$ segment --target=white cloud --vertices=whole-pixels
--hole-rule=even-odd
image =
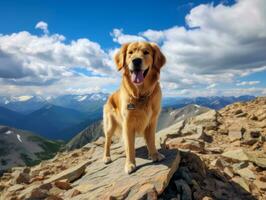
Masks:
[[[246,85],[250,86],[255,85],[260,83],[260,81],[243,81],[235,84],[237,85],[235,86],[248,86]]]
[[[68,77],[63,77],[57,81],[52,84],[43,86],[35,85],[22,85],[18,86],[11,83],[4,82],[4,83],[0,80],[1,87],[0,88],[0,94],[3,95],[13,96],[14,95],[18,96],[21,95],[33,95],[37,94],[43,96],[55,96],[65,94],[85,94],[89,93],[102,91],[103,92],[109,92],[108,90],[103,88],[107,88],[111,85],[115,85],[118,81],[117,78],[109,77],[93,77],[72,75]]]
[[[46,22],[41,21],[37,23],[35,27],[36,29],[40,29],[44,31],[45,34],[49,34],[48,25]]]
[[[145,39],[143,37],[134,35],[123,34],[123,29],[114,29],[112,33],[111,34],[112,38],[113,36],[113,41],[118,43],[121,44],[122,44],[135,41],[145,41]]]
[[[235,4],[230,6],[221,4],[216,6],[212,4],[201,5],[193,8],[186,17],[186,21],[189,28],[174,26],[165,30],[145,30],[135,35],[125,34],[122,29],[114,29],[112,33],[113,41],[119,44],[134,41],[153,41],[159,44],[167,59],[167,65],[162,68],[161,81],[164,90],[164,94],[169,96],[184,95],[200,96],[209,95],[243,94],[244,92],[265,94],[265,88],[240,88],[220,89],[220,85],[227,83],[238,86],[249,86],[256,85],[256,81],[245,81],[235,83],[237,78],[246,76],[252,73],[266,71],[266,65],[266,0],[238,0]],[[110,49],[106,51],[97,43],[85,38],[67,42],[64,36],[59,34],[49,34],[47,22],[39,21],[34,28],[44,31],[44,35],[34,35],[25,31],[0,36],[0,82],[1,86],[0,93],[31,94],[37,93],[46,94],[53,94],[66,92],[83,93],[100,90],[118,82],[120,75],[116,72],[113,60],[113,56],[117,49]],[[81,68],[91,73],[92,77],[85,76],[74,69]]]
[[[246,76],[255,72],[266,70],[266,12],[266,0],[239,0],[231,6],[220,4],[216,6],[210,4],[200,5],[192,9],[186,17],[186,21],[189,28],[175,26],[165,30],[148,30],[139,33],[136,37],[142,37],[150,41],[158,42],[167,59],[167,64],[162,70],[161,78],[163,83],[174,83],[178,85],[178,89],[189,89],[192,87],[205,88],[216,83],[234,83],[239,76]],[[128,35],[119,32],[114,39],[118,41]],[[131,34],[129,38],[135,38]]]
[[[55,95],[63,93],[76,93],[97,91],[101,88],[107,87],[119,81],[115,76],[115,69],[110,52],[105,52],[98,43],[93,42],[88,39],[84,38],[66,42],[64,35],[54,34],[48,34],[48,24],[44,22],[39,22],[35,27],[44,31],[45,34],[40,36],[24,31],[7,35],[0,35],[0,82],[1,86],[0,93],[17,95],[30,94]],[[82,69],[91,73],[87,76],[82,73]],[[81,72],[76,70],[77,68],[81,69]]]
[[[113,69],[111,69],[109,65],[110,61],[110,57],[105,51],[101,49],[100,45],[87,39],[79,39],[66,44],[64,36],[58,34],[37,36],[23,30],[22,32],[14,33],[10,35],[0,35],[0,78],[8,82],[12,82],[15,84],[35,84],[39,85],[43,84],[47,84],[68,76],[73,75],[73,68],[80,67],[88,70],[95,74],[105,75],[109,75],[113,73]],[[45,30],[46,25],[40,22],[35,27],[41,27]]]

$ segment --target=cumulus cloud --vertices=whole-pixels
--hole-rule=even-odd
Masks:
[[[135,35],[127,34],[121,29],[114,29],[111,34],[115,43],[121,44],[133,41],[152,41],[158,43],[167,58],[167,64],[162,69],[161,78],[164,94],[168,96],[185,95],[201,96],[205,95],[234,95],[247,93],[254,94],[266,94],[265,88],[237,88],[221,89],[220,84],[227,84],[250,87],[259,83],[255,81],[236,82],[239,77],[243,78],[249,74],[266,70],[266,0],[238,0],[234,5],[221,4],[217,5],[211,4],[203,4],[191,9],[186,18],[187,27],[176,26],[163,30],[143,30]],[[34,35],[26,31],[4,35],[0,35],[0,82],[1,86],[0,93],[5,91],[12,92],[46,93],[69,92],[78,93],[101,90],[112,84],[117,84],[119,80],[112,58],[117,49],[103,50],[99,44],[86,38],[79,39],[67,42],[63,35],[49,33],[47,22],[39,21],[34,28],[44,31],[42,35]],[[90,78],[76,71],[76,67],[90,72]],[[209,91],[204,94],[204,90]]]
[[[123,29],[114,29],[112,33],[111,34],[112,38],[113,36],[113,41],[118,43],[121,44],[122,44],[134,41],[145,41],[145,39],[141,36],[132,35],[126,34],[123,33]]]
[[[3,94],[7,93],[20,94],[34,94],[34,92],[42,95],[49,94],[69,93],[70,92],[75,93],[95,91],[108,86],[112,83],[119,81],[114,79],[115,69],[112,63],[112,58],[110,53],[103,50],[99,44],[84,38],[66,42],[64,36],[59,34],[48,34],[48,24],[42,21],[37,23],[35,27],[44,31],[44,35],[34,35],[26,31],[5,35],[0,35],[0,82],[1,86],[0,93]],[[78,68],[91,73],[87,76],[76,70]]]
[[[87,39],[79,39],[66,44],[64,36],[58,34],[37,36],[25,31],[20,32],[7,35],[0,35],[0,78],[15,84],[37,84],[37,85],[50,83],[63,77],[66,77],[73,74],[72,69],[76,67],[85,68],[95,74],[108,75],[112,74],[113,71],[108,64],[111,58],[109,56],[101,47],[98,43],[93,42]],[[43,22],[39,22],[39,23],[35,26],[47,31],[47,24]]]
[[[233,83],[240,76],[246,76],[254,72],[266,70],[266,22],[266,1],[262,0],[256,0],[252,1],[246,0],[239,0],[231,6],[222,4],[215,6],[212,4],[206,4],[200,5],[192,9],[186,18],[188,28],[175,26],[165,30],[147,30],[138,34],[137,37],[142,37],[150,41],[158,42],[167,58],[167,63],[163,70],[161,78],[163,83],[176,83],[176,88],[185,89],[197,86],[201,86],[205,88],[216,83]],[[118,41],[127,35],[120,32],[114,40]],[[131,34],[129,38],[134,38]]]

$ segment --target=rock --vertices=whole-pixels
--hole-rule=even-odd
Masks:
[[[197,127],[196,132],[197,133],[190,136],[184,137],[187,139],[202,140],[210,143],[212,140],[212,136],[206,134],[205,129],[204,127],[201,126]]]
[[[262,121],[266,119],[266,114],[261,114],[263,115],[258,116],[258,121]]]
[[[224,169],[224,173],[231,178],[234,176],[233,170],[230,168],[229,167],[225,167]]]
[[[30,198],[33,199],[43,199],[47,197],[48,197],[48,192],[49,191],[42,189],[37,188],[35,189],[31,192]]]
[[[19,191],[25,188],[25,186],[20,184],[15,184],[17,185],[14,185],[8,188],[8,192],[12,192]]]
[[[243,113],[244,112],[240,109],[237,110],[233,113],[236,115]]]
[[[260,175],[259,177],[258,175],[258,180],[263,181],[261,182],[266,182],[266,176],[264,176]]]
[[[199,141],[191,139],[183,138],[174,138],[176,139],[172,139],[167,142],[166,143],[166,147],[170,149],[188,149],[192,151],[203,152],[204,150],[204,146],[205,146],[204,142]]]
[[[163,148],[165,148],[165,144],[167,140],[167,139],[172,138],[176,138],[174,137],[180,136],[180,130],[183,129],[185,122],[183,121],[185,120],[181,121],[170,126],[158,132],[157,135],[160,135],[159,139],[160,145]]]
[[[59,180],[55,182],[55,186],[63,190],[68,190],[72,188],[70,184],[67,179],[63,179],[65,180]]]
[[[240,113],[236,115],[237,118],[244,117],[245,117],[249,114],[242,112],[244,113]]]
[[[86,168],[86,174],[71,184],[73,188],[67,191],[71,194],[76,190],[82,193],[75,197],[65,197],[64,200],[71,199],[115,199],[119,198],[130,199],[138,199],[143,197],[146,195],[157,194],[161,194],[169,182],[171,177],[177,169],[180,161],[179,151],[175,149],[168,150],[162,148],[161,153],[167,158],[157,164],[153,164],[148,158],[148,153],[142,138],[136,138],[136,159],[137,169],[133,174],[129,175],[125,174],[123,167],[125,163],[125,159],[124,148],[120,142],[111,146],[112,156],[113,163],[106,165],[102,162],[103,148],[102,146],[95,146],[93,152],[94,152],[92,156],[93,160]],[[160,134],[157,133],[157,138],[156,143],[158,148],[160,145]]]
[[[227,163],[223,160],[219,158],[214,160],[211,162],[211,165],[217,167],[221,169],[224,169],[227,165],[228,167],[228,163]]]
[[[62,198],[55,195],[51,195],[49,196],[44,200],[64,200]]]
[[[254,183],[258,189],[259,188],[261,190],[262,190],[266,191],[266,183],[262,181],[258,180],[255,180]]]
[[[223,157],[235,160],[244,161],[248,161],[249,159],[249,158],[246,152],[244,151],[246,150],[240,149],[235,149],[237,150],[232,150],[224,152],[222,155]]]
[[[51,183],[48,183],[40,185],[40,187],[38,188],[43,189],[48,191],[53,187]]]
[[[243,136],[244,140],[243,144],[244,143],[245,144],[252,145],[256,143],[258,140],[259,142],[259,138],[261,134],[260,131],[261,130],[248,130],[250,131],[246,131]]]
[[[260,151],[261,152],[257,151],[250,151],[248,152],[249,160],[249,161],[253,162],[255,164],[260,167],[264,169],[266,169],[266,156],[264,152]]]
[[[235,172],[236,171],[242,169],[246,167],[248,167],[248,162],[239,162],[241,163],[236,163],[232,165],[232,166]]]
[[[30,181],[30,177],[28,173],[20,172],[18,170],[15,174],[15,180],[17,184],[26,183],[27,185]]]
[[[250,190],[249,186],[247,182],[244,178],[240,177],[235,177],[231,180],[236,183],[244,189],[245,191],[250,192]]]
[[[242,138],[242,134],[241,130],[229,130],[228,135],[231,142],[235,141],[236,140],[240,140]]]
[[[250,117],[251,120],[257,121],[258,119],[258,117],[254,114],[253,113]]]
[[[205,148],[206,151],[209,152],[217,154],[219,154],[223,153],[223,150],[219,147],[208,147],[210,148]]]
[[[34,176],[36,177],[32,178],[30,182],[32,183],[33,182],[37,181],[41,181],[45,179],[45,177],[43,176],[38,175],[40,176]]]
[[[254,173],[248,168],[242,168],[244,169],[237,170],[236,173],[240,175],[242,177],[246,179],[255,179],[256,177]]]
[[[181,200],[192,200],[192,193],[190,188],[186,182],[182,179],[178,180],[175,181],[176,188],[179,194],[181,194]]]
[[[235,150],[231,150],[223,153],[222,156],[228,159],[234,160],[245,161],[249,161],[254,163],[260,167],[262,168],[266,168],[266,155],[262,152],[252,151],[248,151],[248,152],[243,149],[237,149]]]
[[[31,170],[29,167],[25,167],[23,170],[23,173],[25,173],[29,174]]]
[[[206,131],[209,130],[217,130],[218,126],[217,115],[218,115],[217,111],[213,110],[211,110],[207,112],[197,116],[191,119],[191,120],[186,123],[182,131],[180,132],[185,133],[190,133],[188,132],[195,133],[196,133],[197,129],[197,127],[204,127]]]
[[[53,195],[57,196],[64,193],[65,191],[61,189],[58,188],[58,187],[54,187],[50,189],[49,193]]]
[[[79,195],[80,194],[82,193],[78,190],[76,188],[71,195],[71,197],[74,197]]]
[[[71,182],[79,178],[84,172],[86,168],[86,166],[90,164],[92,162],[89,160],[87,161],[85,161],[79,164],[78,165],[61,172],[61,173],[58,174],[53,176],[43,182],[45,183],[49,183],[54,182],[58,180],[66,179],[70,182]]]
[[[41,171],[40,176],[43,176],[44,177],[52,174],[52,172],[48,170],[42,172]]]

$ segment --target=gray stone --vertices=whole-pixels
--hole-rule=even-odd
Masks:
[[[178,193],[181,195],[181,200],[192,200],[192,194],[191,190],[189,186],[183,179],[178,179],[180,180],[176,180],[175,183]]]

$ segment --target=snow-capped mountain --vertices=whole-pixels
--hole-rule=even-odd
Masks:
[[[22,96],[14,96],[8,97],[4,96],[0,96],[0,106],[8,109],[13,111],[21,113],[26,114],[30,113],[41,108],[47,104],[47,101],[43,98],[40,96],[34,96],[24,95]]]
[[[74,109],[83,112],[92,112],[100,110],[102,110],[102,107],[106,101],[108,96],[108,94],[104,93],[91,93],[93,94],[77,95],[65,95],[59,96],[55,98],[50,100],[49,102],[55,105],[61,106]]]
[[[242,101],[247,101],[251,100],[255,98],[254,96],[253,96],[246,95],[237,97],[233,96],[217,96],[205,97],[185,98],[175,98],[177,97],[165,98],[163,101],[163,107],[167,107],[180,108],[190,104],[195,104],[217,110],[222,108],[226,106],[235,102]]]

